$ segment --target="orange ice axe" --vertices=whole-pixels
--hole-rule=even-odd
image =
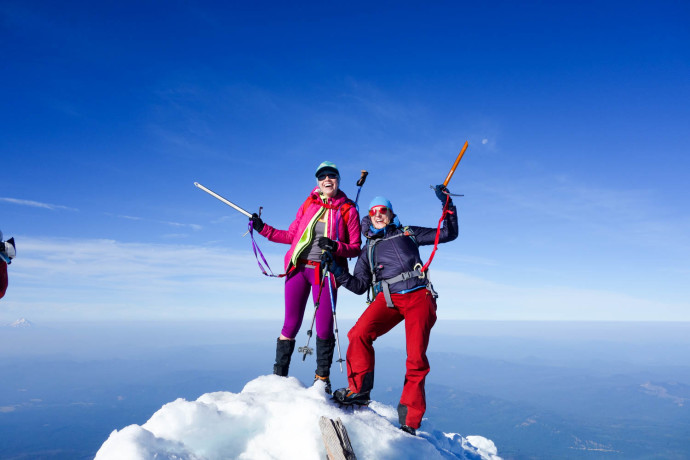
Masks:
[[[466,141],[461,150],[455,161],[446,178],[444,182],[443,181],[443,186],[446,187],[450,181],[466,150],[468,146],[468,141]]]

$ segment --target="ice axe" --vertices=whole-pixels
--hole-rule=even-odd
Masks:
[[[450,181],[466,150],[468,146],[468,141],[466,141],[461,150],[455,161],[446,178],[444,182],[443,181],[443,186],[446,187]]]
[[[443,205],[443,211],[436,230],[436,234],[433,248],[428,260],[421,268],[422,273],[426,274],[429,266],[433,259],[438,247],[441,228],[446,217],[452,211],[449,211],[449,205],[452,203],[451,196],[464,196],[462,195],[451,194],[446,187],[450,181],[468,146],[468,141],[466,141],[457,157],[446,178],[442,185],[435,186],[430,186],[436,193],[441,192],[447,196],[443,199],[439,196],[444,204]],[[434,293],[433,288],[430,292]]]
[[[194,185],[198,188],[202,190],[221,201],[230,206],[241,213],[250,218],[252,217],[252,214],[235,204],[223,197],[214,192],[197,182],[194,182]]]
[[[468,146],[468,141],[466,141],[463,146],[457,157],[446,178],[443,183],[443,186],[446,187],[449,183],[464,154]],[[454,196],[464,196],[462,195],[453,195],[446,191],[444,193]],[[432,184],[431,189],[436,189]]]

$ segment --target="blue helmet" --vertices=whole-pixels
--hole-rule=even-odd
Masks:
[[[393,211],[392,205],[391,203],[387,198],[380,196],[375,196],[371,201],[369,205],[369,210],[376,206],[384,206],[388,208],[392,213]]]

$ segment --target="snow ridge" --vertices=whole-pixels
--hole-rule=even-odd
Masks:
[[[480,436],[463,437],[456,433],[418,431],[418,437],[411,436],[398,429],[396,411],[391,407],[373,401],[370,407],[342,409],[332,402],[320,381],[311,387],[304,387],[297,379],[270,375],[259,377],[249,382],[240,393],[218,392],[204,394],[195,401],[180,399],[162,406],[144,425],[133,425],[113,431],[97,453],[95,460],[147,459],[192,460],[248,459],[278,459],[321,460],[327,456],[317,421],[322,415],[332,419],[340,418],[348,431],[357,459],[398,460],[433,459],[500,460],[493,442]]]

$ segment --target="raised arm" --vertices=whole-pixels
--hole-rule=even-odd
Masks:
[[[457,210],[455,206],[450,205],[443,221],[439,236],[439,243],[443,243],[451,241],[457,238],[459,232],[458,227],[458,221]],[[437,228],[419,227],[412,226],[410,227],[413,232],[418,245],[434,245]]]

